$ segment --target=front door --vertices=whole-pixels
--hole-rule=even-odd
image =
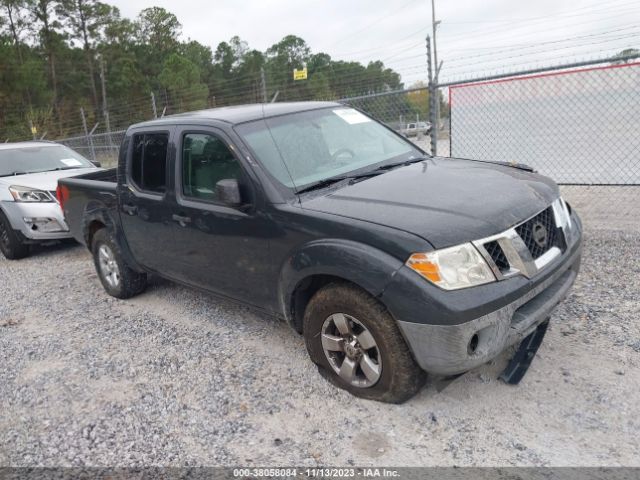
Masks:
[[[184,129],[176,131],[175,201],[172,215],[176,252],[174,269],[179,279],[187,283],[259,306],[265,306],[275,295],[276,286],[269,283],[270,263],[268,243],[273,223],[261,214],[257,204],[260,200],[245,168],[233,152],[229,139],[220,131],[211,128],[201,129]],[[235,206],[226,205],[219,200],[215,186],[220,180],[236,179],[240,186],[243,205]]]
[[[164,272],[165,260],[167,256],[173,254],[174,243],[170,211],[167,206],[167,197],[171,194],[169,171],[170,157],[169,140],[170,132],[166,130],[152,129],[148,131],[134,133],[131,138],[128,150],[126,176],[119,188],[119,205],[121,222],[127,244],[137,262],[148,269]]]

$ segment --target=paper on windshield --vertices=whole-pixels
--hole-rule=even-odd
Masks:
[[[352,109],[340,109],[332,111],[340,117],[345,121],[350,124],[356,124],[368,122],[372,121],[367,117],[361,113],[356,110]]]
[[[65,159],[61,159],[60,161],[65,164],[65,165],[70,167],[77,166],[82,166],[82,164],[79,160],[72,158],[67,158]]]

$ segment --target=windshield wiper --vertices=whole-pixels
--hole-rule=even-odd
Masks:
[[[303,188],[296,191],[297,194],[303,193],[323,188],[341,181],[346,179],[348,177],[342,176],[337,177],[331,177],[311,184]]]
[[[429,159],[430,157],[423,156],[425,157],[419,157],[411,159],[384,165],[380,166],[375,170],[381,170],[386,171],[398,167],[403,166],[407,166],[414,163],[418,163],[423,161]]]
[[[317,182],[307,186],[301,189],[296,191],[297,194],[303,193],[314,190],[321,189],[344,180],[350,180],[349,184],[353,183],[356,180],[364,178],[367,178],[379,175],[384,172],[376,170],[372,171],[340,176],[331,177]]]
[[[373,170],[366,172],[348,175],[331,177],[314,183],[295,192],[298,194],[327,187],[340,181],[348,179],[350,180],[349,185],[359,179],[368,178],[382,174],[389,170],[400,166],[404,166],[424,161],[431,157],[424,156],[398,162],[381,166]]]

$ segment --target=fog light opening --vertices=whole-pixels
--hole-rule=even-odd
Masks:
[[[471,338],[468,345],[468,352],[470,355],[475,353],[477,349],[479,343],[479,339],[478,334],[474,334]]]

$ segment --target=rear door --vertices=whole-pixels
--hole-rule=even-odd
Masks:
[[[172,205],[172,215],[176,252],[169,261],[173,262],[177,277],[184,282],[259,306],[265,306],[274,296],[275,285],[269,283],[271,268],[269,253],[269,238],[274,235],[274,222],[263,214],[264,210],[259,205],[262,201],[259,191],[225,133],[212,127],[177,127],[175,137],[176,152],[175,179],[175,201]],[[240,206],[230,206],[220,202],[216,193],[216,185],[219,180],[236,179],[240,185],[243,200]]]
[[[170,173],[171,156],[170,137],[173,129],[164,127],[137,131],[133,134],[128,147],[125,179],[120,186],[119,197],[120,218],[127,243],[137,262],[147,268],[169,274],[164,268],[167,256],[173,254],[174,244],[170,211],[167,207],[168,198],[172,195],[173,182]]]

